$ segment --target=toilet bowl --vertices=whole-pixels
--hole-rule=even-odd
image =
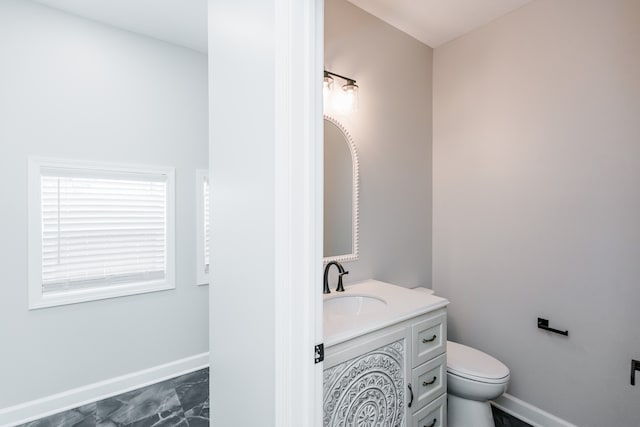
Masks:
[[[495,427],[489,401],[498,398],[507,390],[510,375],[509,370],[503,363],[489,355],[478,350],[458,343],[447,341],[447,380],[448,402],[448,427]]]
[[[495,427],[490,402],[506,392],[510,376],[509,368],[498,360],[487,354],[476,349],[447,340],[447,388],[448,396],[447,423],[448,427]],[[417,292],[432,294],[434,290],[420,287],[413,289]]]

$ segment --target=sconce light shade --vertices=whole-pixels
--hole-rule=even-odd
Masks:
[[[325,71],[324,75],[323,86],[323,96],[324,106],[328,105],[330,95],[333,88],[333,78]]]
[[[358,108],[358,87],[353,80],[348,80],[346,84],[342,88],[345,97],[344,106],[347,111],[352,112],[356,112]]]

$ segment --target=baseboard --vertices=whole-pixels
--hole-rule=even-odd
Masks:
[[[39,399],[27,402],[6,408],[0,410],[0,426],[14,426],[22,424],[97,401],[156,383],[201,369],[206,368],[209,364],[209,353],[204,353],[193,356],[107,380],[91,384]]]
[[[511,395],[506,393],[492,403],[495,407],[535,427],[577,427],[577,426],[559,418]]]

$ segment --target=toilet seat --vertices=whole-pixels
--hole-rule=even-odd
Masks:
[[[502,362],[483,352],[473,348],[455,342],[447,341],[447,371],[453,375],[482,383],[497,384],[509,382],[510,371]]]

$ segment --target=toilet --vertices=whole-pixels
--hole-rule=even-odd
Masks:
[[[496,399],[506,391],[510,376],[509,369],[503,363],[489,355],[478,350],[455,342],[447,341],[447,380],[448,402],[448,427],[495,427],[491,407],[489,401]]]
[[[507,366],[493,357],[479,350],[451,341],[447,341],[447,361],[448,427],[495,427],[490,402],[506,392],[510,377],[510,372]],[[420,287],[413,290],[433,294],[433,290]]]

